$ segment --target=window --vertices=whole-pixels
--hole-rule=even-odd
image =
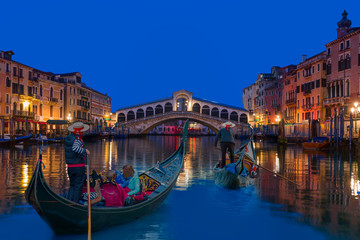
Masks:
[[[346,43],[346,48],[350,48],[350,40],[347,40]]]
[[[316,80],[316,88],[319,88],[320,86],[320,79]]]
[[[320,69],[320,64],[317,64],[317,70],[319,73]]]
[[[13,76],[17,76],[16,72],[17,74],[17,68],[15,67],[13,67]]]
[[[312,66],[312,73],[314,73],[314,66]]]
[[[317,97],[317,103],[319,106],[319,94]]]
[[[6,87],[11,87],[11,81],[7,76],[6,81]],[[359,56],[360,56],[360,55],[359,54]]]
[[[327,50],[327,54],[330,55],[331,53],[331,48],[328,48]]]
[[[23,69],[19,68],[20,74],[19,72],[20,78],[23,78]]]
[[[10,98],[9,94],[6,94],[6,103],[9,104],[10,104]]]
[[[63,90],[61,88],[60,93],[60,100],[63,100]]]
[[[340,51],[344,50],[344,43],[342,43],[344,42],[340,43]]]
[[[8,63],[6,63],[6,72],[9,73],[10,73],[10,67]]]
[[[31,80],[32,80],[32,72],[30,70],[28,73],[28,79]]]
[[[298,78],[300,78],[300,72],[298,72]]]
[[[6,106],[6,114],[9,114],[10,112],[9,106]]]
[[[40,96],[43,96],[43,89],[41,84],[40,87]]]
[[[53,117],[53,106],[50,106],[50,117]]]

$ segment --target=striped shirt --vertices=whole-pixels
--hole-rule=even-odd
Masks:
[[[84,145],[83,141],[81,141],[77,139],[76,138],[73,144],[72,149],[72,150],[77,153],[80,154],[84,154],[86,153],[86,149],[82,147],[84,146]]]

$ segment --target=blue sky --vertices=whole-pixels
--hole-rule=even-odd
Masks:
[[[352,27],[360,27],[360,1],[213,1],[209,0],[199,1],[194,0],[172,1],[90,1],[80,0],[45,1],[17,1],[1,2],[2,16],[0,50],[12,50],[16,53],[13,59],[41,70],[58,73],[79,71],[83,76],[83,81],[89,86],[112,97],[112,109],[167,97],[177,90],[184,89],[193,92],[194,96],[211,100],[226,104],[242,107],[242,89],[255,81],[258,73],[270,71],[271,66],[283,66],[300,63],[302,53],[311,56],[325,50],[324,44],[335,39],[337,24],[344,9],[348,11],[348,17],[353,23]]]

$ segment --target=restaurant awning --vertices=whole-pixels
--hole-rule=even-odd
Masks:
[[[69,124],[69,121],[67,120],[47,120],[47,123],[50,124],[55,124],[60,125]]]

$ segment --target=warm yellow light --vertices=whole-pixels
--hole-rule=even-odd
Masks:
[[[357,111],[360,112],[360,107],[359,108],[358,106]]]
[[[358,106],[358,102],[355,102],[354,105],[356,108]]]
[[[30,103],[28,101],[24,101],[26,102],[23,102],[23,105],[26,109],[28,107]]]
[[[353,108],[351,108],[351,112],[354,113],[355,109]]]

